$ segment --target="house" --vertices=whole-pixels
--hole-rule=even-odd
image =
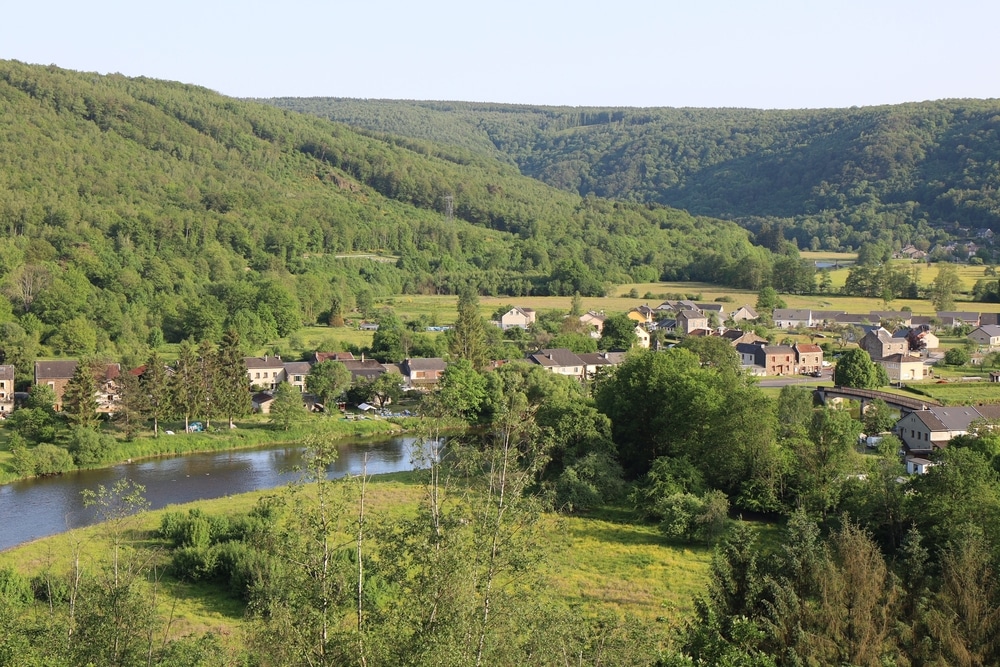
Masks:
[[[676,317],[676,329],[684,334],[688,334],[696,330],[709,328],[709,324],[708,317],[699,311],[695,310],[681,310]]]
[[[360,381],[370,381],[385,373],[386,369],[382,364],[374,360],[365,360],[362,355],[362,360],[343,360],[341,363],[351,372],[352,378],[352,383],[356,383]]]
[[[285,368],[280,356],[268,356],[262,357],[245,357],[244,362],[251,387],[259,389],[266,389],[273,390],[281,382],[285,380]]]
[[[878,322],[883,324],[892,323],[896,325],[907,326],[911,326],[912,317],[912,313],[908,311],[870,311],[871,322]]]
[[[538,353],[529,355],[528,360],[543,367],[553,373],[581,378],[581,380],[584,376],[586,364],[573,351],[564,348],[542,349]]]
[[[604,323],[607,318],[603,312],[588,311],[588,312],[580,316],[579,320],[583,326],[592,328],[591,336],[599,338],[602,332]]]
[[[15,384],[15,366],[6,364],[0,366],[0,418],[4,418],[14,410]]]
[[[908,342],[904,339],[894,338],[889,331],[881,327],[877,327],[866,333],[858,342],[859,347],[865,350],[874,361],[896,354],[908,355],[909,349]]]
[[[813,326],[811,311],[808,309],[797,309],[777,308],[773,310],[772,319],[776,328],[787,329],[801,327],[809,327]]]
[[[993,348],[1000,347],[1000,326],[996,325],[983,325],[968,334],[967,338],[977,343],[979,346]]]
[[[931,332],[927,325],[919,325],[921,326],[910,328],[901,328],[893,333],[893,337],[907,340],[909,347],[911,332],[915,331],[913,336],[922,346],[919,350],[931,350],[936,349],[940,346],[940,342],[937,336]]]
[[[36,361],[34,371],[34,385],[47,385],[52,389],[55,395],[54,410],[62,410],[62,400],[66,385],[72,377],[78,364],[77,360],[54,360],[50,361]]]
[[[536,314],[534,310],[530,308],[526,308],[514,307],[502,315],[500,319],[500,323],[501,329],[505,331],[515,327],[527,330],[536,320]]]
[[[980,326],[993,325],[1000,325],[1000,313],[980,313]]]
[[[649,350],[651,338],[650,333],[646,329],[641,326],[637,325],[634,330],[637,338],[637,345],[642,348]]]
[[[739,329],[730,329],[723,332],[721,336],[730,342],[734,347],[741,343],[755,344],[756,343],[766,343],[766,339],[751,331],[743,331]]]
[[[378,323],[367,322],[363,322],[359,324],[359,330],[364,331],[373,331],[371,332],[377,331],[379,327]]]
[[[837,318],[841,316],[845,315],[845,311],[833,310],[828,311],[814,310],[811,313],[812,327],[828,327],[838,324]]]
[[[436,385],[441,379],[446,368],[446,364],[442,358],[419,358],[404,360],[401,370],[409,385],[413,387],[427,387]]]
[[[801,374],[816,373],[822,371],[823,353],[822,349],[819,345],[799,343],[793,346],[796,358],[796,372]]]
[[[274,396],[272,392],[256,392],[251,397],[251,407],[254,412],[262,414],[269,414],[274,401]]]
[[[1000,406],[987,405],[985,406],[936,406],[912,412],[901,418],[893,429],[909,452],[927,453],[942,448],[954,437],[967,433],[972,422],[983,420],[995,420],[1000,418]]]
[[[781,375],[792,374],[796,372],[796,353],[793,347],[785,345],[772,345],[739,343],[735,348],[740,357],[742,366],[746,367],[750,372],[760,375]]]
[[[748,305],[744,305],[732,312],[729,319],[735,322],[758,320],[759,316],[755,310],[755,309]]]
[[[656,312],[652,309],[645,305],[631,309],[626,316],[640,324],[649,324],[653,322]]]
[[[980,326],[980,314],[975,312],[965,311],[938,311],[936,315],[938,319],[943,321],[949,318],[954,321],[954,325],[961,324],[965,324],[974,327]]]
[[[288,382],[301,393],[304,393],[306,389],[306,379],[311,369],[311,363],[299,361],[297,362],[283,362],[284,375],[283,379]]]
[[[707,317],[714,313],[720,323],[725,319],[725,311],[723,303],[699,303],[695,304],[698,310],[704,314]]]
[[[928,368],[924,363],[923,358],[899,352],[874,361],[880,365],[886,370],[890,382],[898,382],[924,379],[928,373]]]
[[[620,363],[624,357],[624,353],[602,352],[596,353],[585,353],[577,355],[584,365],[585,378],[593,378],[602,369],[612,367]]]
[[[315,365],[316,364],[331,360],[336,361],[354,360],[355,358],[351,352],[320,352],[318,351],[313,353],[311,364]]]
[[[833,319],[833,324],[844,326],[860,326],[871,325],[871,316],[867,314],[837,313]]]
[[[117,363],[95,366],[93,372],[96,387],[95,396],[97,403],[97,412],[109,414],[114,412],[118,405],[120,399],[118,378],[121,374],[121,366]]]

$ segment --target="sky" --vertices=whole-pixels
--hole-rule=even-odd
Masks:
[[[423,0],[286,0],[280,3],[257,0],[174,0],[170,2],[36,0],[10,3],[0,18],[0,58],[77,70],[151,77],[200,85],[234,97],[316,96],[474,101],[547,105],[784,108],[838,108],[951,98],[1000,98],[995,30],[1000,21],[1000,3],[980,0],[620,0],[613,2],[546,0]]]

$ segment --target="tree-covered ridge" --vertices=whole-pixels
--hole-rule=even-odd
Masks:
[[[236,327],[244,340],[259,344],[336,308],[349,311],[361,295],[450,292],[470,283],[484,294],[599,294],[609,283],[683,277],[717,278],[709,274],[753,251],[744,232],[735,226],[656,206],[616,203],[565,193],[518,174],[516,168],[475,152],[418,141],[364,135],[329,121],[223,96],[196,86],[116,75],[104,76],[0,60],[0,283],[11,306],[0,303],[0,318],[18,327],[0,334],[4,346],[31,334],[57,352],[143,358],[148,339],[217,338],[225,327]],[[396,264],[336,258],[337,254],[363,251],[397,256]]]
[[[471,150],[501,152],[518,165],[522,172],[556,186],[584,194],[677,206],[697,214],[737,219],[756,229],[760,218],[788,220],[802,248],[817,240],[821,248],[837,249],[889,234],[905,243],[959,226],[1000,228],[998,129],[1000,125],[1000,100],[954,100],[846,109],[796,110],[541,107],[453,102],[282,98],[268,102],[374,130],[456,144]]]

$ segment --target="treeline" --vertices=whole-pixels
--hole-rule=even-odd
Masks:
[[[403,293],[454,293],[469,284],[484,294],[603,294],[610,284],[661,279],[718,279],[718,269],[753,251],[746,233],[734,225],[654,205],[625,204],[565,193],[519,175],[516,168],[462,149],[360,134],[341,125],[264,105],[230,99],[194,86],[117,75],[101,76],[0,61],[0,228],[0,340],[10,355],[26,345],[68,355],[97,353],[138,362],[146,355],[150,341],[216,337],[230,326],[255,345],[385,296]],[[337,255],[370,252],[396,258],[388,263]]]
[[[630,108],[615,109],[543,107],[455,102],[432,102],[327,98],[280,98],[266,102],[376,131],[452,144],[476,152],[504,155],[526,174],[565,190],[624,200],[661,203],[704,215],[734,219],[756,231],[765,222],[785,222],[799,247],[832,250],[856,249],[865,241],[881,238],[903,244],[944,238],[959,226],[1000,228],[996,144],[1000,103],[994,100],[953,100],[849,109],[793,110]]]

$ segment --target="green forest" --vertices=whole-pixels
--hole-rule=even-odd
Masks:
[[[224,329],[233,326],[249,344],[261,345],[306,323],[322,322],[388,295],[407,293],[455,293],[465,285],[489,295],[568,294],[601,295],[613,283],[667,279],[723,280],[743,256],[766,257],[738,226],[660,206],[580,197],[520,175],[515,167],[461,148],[362,135],[338,124],[260,104],[231,99],[195,86],[116,75],[104,76],[3,61],[0,72],[0,344],[11,350],[41,345],[60,355],[104,354],[117,359],[144,360],[150,340],[218,339]],[[390,261],[344,257],[357,253],[379,254]]]
[[[1000,199],[997,194],[1000,165],[996,151],[1000,118],[1000,100],[951,100],[847,109],[781,110],[671,108],[578,108],[444,102],[323,98],[281,98],[262,101],[380,132],[439,142],[507,160],[525,174],[567,191],[634,202],[653,202],[683,209],[695,214],[736,220],[755,231],[764,223],[784,226],[802,249],[845,250],[873,240],[905,243],[937,240],[965,228],[1000,228]]]

